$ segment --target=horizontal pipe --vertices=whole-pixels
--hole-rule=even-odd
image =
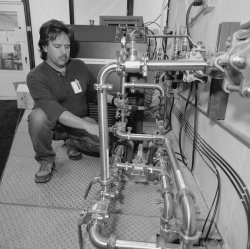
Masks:
[[[134,164],[130,163],[131,164],[127,163],[123,163],[117,162],[115,163],[115,167],[122,169],[129,170],[127,169],[132,169],[136,166]],[[162,169],[161,171],[161,168],[157,167],[144,167],[148,172],[153,173],[161,173]]]
[[[152,71],[172,71],[191,70],[201,70],[205,71],[206,70],[208,66],[207,62],[202,61],[198,61],[184,60],[182,61],[147,61],[147,70]]]
[[[130,140],[142,141],[159,140],[166,138],[162,135],[160,135],[154,134],[156,135],[144,134],[140,134],[128,133],[124,133],[118,130],[116,130],[115,133],[115,135],[119,138]]]
[[[124,249],[161,249],[161,247],[157,245],[155,244],[157,243],[149,243],[143,242],[131,241],[121,240],[117,240],[115,244],[115,248]],[[179,247],[174,247],[177,248]]]
[[[89,235],[90,239],[94,246],[98,248],[104,249],[106,248],[127,249],[161,249],[162,247],[155,243],[147,242],[134,241],[122,240],[116,239],[114,236],[111,240],[112,235],[108,238],[103,237],[100,233],[100,226],[101,225],[96,222],[94,224],[90,226],[89,231]],[[169,244],[164,248],[167,249],[178,249],[180,245],[176,244]]]
[[[142,83],[125,83],[123,84],[125,88],[149,88],[158,89],[161,93],[162,96],[164,96],[165,92],[164,94],[164,89],[158,84]]]

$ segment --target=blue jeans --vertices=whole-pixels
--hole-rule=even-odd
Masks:
[[[99,156],[99,141],[98,137],[90,134],[85,131],[86,130],[68,127],[63,125],[58,122],[51,122],[43,110],[39,108],[33,109],[28,118],[28,125],[30,137],[32,142],[35,153],[35,159],[39,162],[46,161],[54,163],[56,154],[52,147],[52,140],[68,140],[71,147],[80,151],[87,154],[95,156]],[[89,118],[90,122],[95,122],[93,119]]]

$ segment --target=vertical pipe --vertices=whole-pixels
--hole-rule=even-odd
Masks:
[[[105,182],[109,179],[109,157],[108,130],[108,123],[107,119],[108,115],[107,108],[107,90],[105,89],[101,89],[103,90],[98,90],[98,114],[99,130],[100,150],[100,158],[103,165],[101,169],[101,180]]]
[[[118,67],[116,63],[112,63],[105,65],[100,71],[97,78],[98,85],[97,83],[98,103],[98,115],[99,129],[100,151],[100,156],[102,165],[101,166],[101,171],[100,176],[101,180],[104,184],[103,185],[103,190],[106,191],[107,186],[105,185],[107,180],[109,177],[109,151],[108,124],[107,103],[107,90],[103,87],[107,78],[110,73],[116,71]]]
[[[74,0],[69,0],[69,10],[70,24],[75,24],[74,15]]]
[[[34,49],[33,42],[32,27],[31,22],[30,9],[29,0],[24,0],[21,2],[23,2],[25,18],[26,27],[27,33],[28,49],[29,55],[30,69],[34,68],[35,66],[35,62]]]
[[[169,191],[170,191],[169,183],[167,179],[166,175],[163,175],[161,179],[162,184],[162,188],[165,192],[163,196],[164,202],[164,206],[163,215],[162,213],[163,218],[168,220],[172,218],[173,216],[173,200],[172,196]]]
[[[121,86],[122,100],[124,101],[126,97],[125,95],[126,91],[124,90],[126,90],[125,83],[126,78],[124,74],[121,76]],[[125,112],[125,108],[122,108],[121,113],[121,121],[124,122],[125,122],[125,116],[126,116]]]
[[[180,201],[183,214],[183,220],[182,231],[185,237],[186,236],[197,236],[198,234],[196,231],[195,209],[193,198],[188,193],[187,188],[181,174],[177,160],[177,159],[174,152],[169,140],[165,137],[164,141],[171,163],[176,184],[177,188],[177,190],[183,195],[180,197]],[[181,249],[187,249],[192,248],[192,243],[187,243],[184,241],[182,241]]]
[[[133,16],[134,2],[134,0],[127,0],[127,16]]]

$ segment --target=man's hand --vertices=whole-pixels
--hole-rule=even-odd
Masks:
[[[99,137],[99,127],[95,120],[93,119],[88,117],[80,118],[76,116],[70,112],[66,111],[64,111],[60,116],[58,120],[62,124],[73,128],[82,129],[89,133],[98,137]]]
[[[81,119],[84,121],[84,126],[83,130],[84,129],[89,133],[98,137],[99,137],[99,126],[94,119],[93,119],[89,117],[85,117]]]

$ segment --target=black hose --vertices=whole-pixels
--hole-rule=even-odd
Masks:
[[[170,110],[169,115],[169,127],[172,131],[172,123],[171,118],[173,109],[174,103],[175,98],[173,94]]]
[[[198,94],[198,83],[196,80],[195,85],[195,104],[194,121],[194,132],[193,141],[192,156],[191,171],[192,173],[194,169],[195,153],[196,142],[197,126],[197,116],[198,112],[197,110]]]
[[[189,21],[190,12],[193,6],[200,6],[204,4],[205,2],[205,0],[194,0],[189,6],[186,13],[186,23],[187,35],[191,38],[190,32]],[[193,47],[193,45],[189,39],[189,44],[191,50]]]
[[[212,218],[210,222],[210,225],[207,231],[207,233],[205,237],[205,241],[206,241],[208,237],[211,230],[213,223],[214,225],[214,220],[218,209],[219,199],[220,201],[221,186],[221,182],[219,172],[213,161],[207,156],[207,153],[206,153],[199,148],[201,147],[196,146],[196,148],[201,157],[209,168],[214,172],[216,176],[218,181],[217,189],[212,203],[210,207],[209,211],[205,220],[202,230],[202,234],[203,234],[207,223],[213,208],[214,204],[215,204],[214,212]],[[213,166],[214,167],[214,171],[211,167],[205,160],[202,154],[204,154],[209,160]],[[192,140],[192,136],[191,131],[187,129],[187,136],[188,136],[190,140]]]
[[[191,83],[191,86],[189,92],[188,98],[187,98],[184,110],[181,121],[180,125],[179,134],[179,148],[180,152],[183,162],[186,162],[184,160],[184,156],[183,156],[181,140],[182,140],[182,131],[185,119],[185,118],[187,107],[188,106],[191,95],[192,90],[193,86],[193,83]],[[188,164],[184,163],[185,165],[186,167],[187,165]]]
[[[224,159],[219,157],[213,149],[198,135],[197,136],[197,148],[211,161],[215,161],[217,164],[223,171],[230,181],[237,193],[241,201],[247,217],[247,221],[248,231],[250,231],[250,203],[249,192],[245,184],[241,178],[237,173]],[[187,121],[185,124],[186,130],[188,132],[191,140],[191,136],[190,133],[192,133],[191,128]],[[248,232],[247,247],[247,249],[250,249],[250,236]],[[217,209],[218,208],[218,204],[217,203],[216,208]],[[215,212],[213,216],[214,218],[215,216]],[[208,235],[207,233],[206,237],[207,239]],[[210,227],[209,232],[211,229]]]
[[[186,13],[186,24],[187,34],[190,38],[191,36],[190,35],[189,20],[190,13],[192,6],[193,8],[194,2],[192,2],[189,6]],[[192,48],[192,46],[191,42],[189,42],[190,48]]]

